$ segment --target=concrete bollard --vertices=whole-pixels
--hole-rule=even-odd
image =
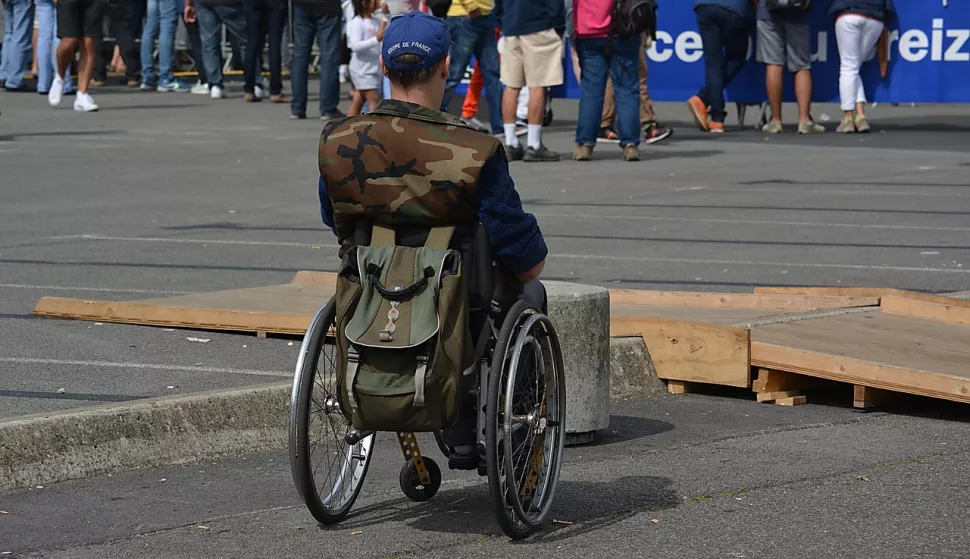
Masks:
[[[556,281],[543,281],[547,291],[549,315],[556,329],[562,348],[566,390],[566,445],[574,445],[588,443],[594,441],[596,430],[608,428],[610,415],[610,302],[608,290],[604,288]]]

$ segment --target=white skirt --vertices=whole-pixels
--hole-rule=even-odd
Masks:
[[[350,78],[356,90],[364,91],[365,90],[380,90],[382,85],[382,77],[379,72],[367,71],[360,71],[354,68],[354,65],[350,65],[349,70]]]

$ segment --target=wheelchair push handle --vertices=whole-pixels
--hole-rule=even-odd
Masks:
[[[382,283],[380,279],[381,268],[372,263],[367,265],[366,272],[370,277],[376,290],[380,293],[382,297],[390,301],[401,302],[408,300],[416,295],[427,286],[429,279],[435,276],[435,272],[433,267],[429,266],[424,269],[424,275],[421,279],[410,286],[402,289],[387,289]]]

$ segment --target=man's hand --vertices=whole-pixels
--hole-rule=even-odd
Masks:
[[[474,8],[476,9],[472,10],[468,13],[468,17],[471,19],[475,19],[481,16],[482,16],[482,12],[480,8]]]
[[[377,33],[376,37],[378,41],[383,41],[386,30],[388,24],[386,20],[381,21],[379,29]]]
[[[197,20],[197,16],[196,9],[192,1],[193,0],[185,0],[185,4],[183,17],[185,22],[190,23],[195,23]]]
[[[518,278],[523,284],[531,282],[539,277],[544,267],[544,261],[538,264],[531,269],[523,273],[518,275]]]

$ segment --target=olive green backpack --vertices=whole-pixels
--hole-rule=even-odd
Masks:
[[[473,352],[468,325],[467,292],[460,251],[448,249],[455,227],[432,228],[424,246],[415,248],[395,245],[394,230],[374,224],[370,246],[356,246],[356,260],[359,283],[340,275],[337,284],[337,379],[345,412],[355,428],[363,430],[417,432],[438,430],[453,424],[457,417],[460,379]]]

